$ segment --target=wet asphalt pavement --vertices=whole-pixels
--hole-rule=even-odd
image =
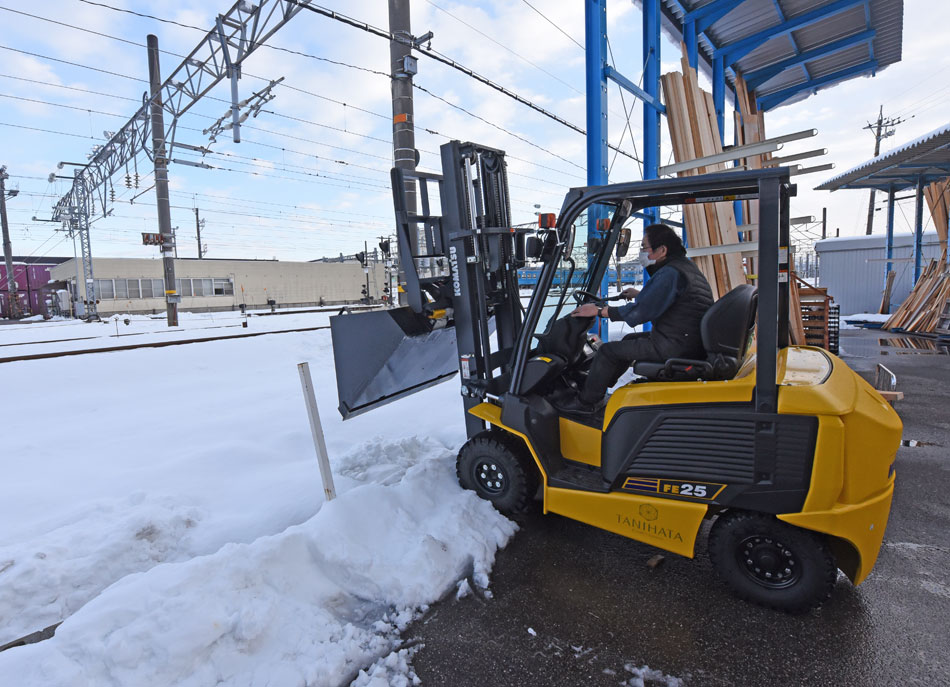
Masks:
[[[878,361],[895,373],[906,398],[895,405],[904,422],[904,438],[930,444],[899,449],[895,496],[881,554],[870,577],[857,589],[841,574],[831,600],[820,609],[795,617],[753,606],[736,599],[716,577],[705,553],[705,531],[700,535],[694,560],[667,553],[658,567],[647,565],[659,550],[555,515],[529,515],[520,521],[521,530],[497,557],[491,578],[491,596],[473,595],[436,604],[402,636],[420,647],[412,662],[424,685],[478,686],[595,685],[639,684],[638,675],[649,685],[671,684],[673,677],[690,686],[743,685],[950,685],[950,354],[938,348],[915,349],[892,335],[867,330],[841,331],[842,355],[852,368],[872,379]],[[642,674],[644,665],[658,673]]]

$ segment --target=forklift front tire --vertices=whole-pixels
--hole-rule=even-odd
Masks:
[[[801,614],[821,605],[831,596],[837,576],[837,566],[826,542],[820,535],[785,523],[768,514],[744,511],[728,511],[718,517],[709,534],[708,553],[716,571],[737,596],[749,602],[794,614]]]
[[[521,513],[527,509],[537,490],[537,476],[533,465],[521,440],[501,431],[491,430],[476,435],[464,444],[459,453],[457,463],[457,476],[461,487],[475,491],[482,498],[491,502],[498,511],[506,515]]]

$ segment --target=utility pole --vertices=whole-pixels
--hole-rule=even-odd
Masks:
[[[168,163],[164,138],[164,128],[158,43],[158,37],[150,33],[147,37],[148,60],[151,100],[151,126],[154,166],[154,172],[159,230],[162,239],[161,248],[163,258],[167,319],[168,327],[178,326],[178,303],[180,299],[176,289],[174,258],[175,250],[175,237],[171,226],[167,168]]]
[[[822,239],[827,238],[827,209],[826,207],[822,209]]]
[[[411,53],[413,37],[411,33],[409,0],[389,0],[389,23],[390,31],[394,36],[402,38],[405,42],[394,40],[390,41],[393,125],[393,151],[394,167],[415,170],[417,162],[414,140],[413,91],[412,76],[417,72],[416,59]],[[415,184],[407,185],[407,203],[410,212],[415,212],[416,208]]]
[[[6,210],[6,197],[5,180],[9,178],[5,165],[0,167],[0,226],[2,226],[2,233],[3,247],[6,270],[7,288],[9,296],[9,311],[8,316],[12,319],[18,319],[20,315],[16,281],[13,269],[12,254],[12,246],[9,234],[8,222]],[[16,191],[10,191],[11,197],[17,195]]]
[[[199,210],[196,206],[194,209],[195,216],[198,250],[198,258],[202,259],[203,256],[202,251],[202,246],[200,232],[202,221],[199,220]]]
[[[863,128],[873,132],[875,137],[874,157],[878,157],[880,150],[880,142],[882,138],[889,137],[895,133],[894,127],[905,120],[896,118],[883,119],[883,104],[879,109],[879,115],[875,124],[870,122]],[[874,212],[875,189],[871,189],[870,194],[868,214],[866,231],[866,235],[871,235],[872,231]]]
[[[393,36],[404,40],[390,40],[392,109],[393,113],[393,158],[395,167],[414,171],[418,162],[414,139],[413,86],[412,77],[417,71],[417,62],[411,51],[414,39],[411,32],[410,11],[410,0],[389,0],[389,29]],[[415,214],[417,206],[415,182],[406,182],[406,200],[408,213]],[[411,233],[409,252],[413,255],[418,255],[420,242],[418,233]],[[400,264],[398,282],[405,283],[404,269],[407,267]],[[405,304],[405,295],[400,295],[400,304]]]

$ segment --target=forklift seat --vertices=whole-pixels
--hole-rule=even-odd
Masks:
[[[662,362],[642,361],[636,362],[633,368],[634,372],[650,381],[689,381],[701,379],[709,381],[731,379],[738,371],[754,332],[757,309],[757,289],[751,285],[745,284],[736,287],[713,304],[701,320],[701,336],[707,355],[706,361],[675,358]]]

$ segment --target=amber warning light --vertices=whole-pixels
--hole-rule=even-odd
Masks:
[[[556,225],[556,215],[553,213],[544,213],[538,215],[538,227],[543,229],[548,228],[554,228]]]

